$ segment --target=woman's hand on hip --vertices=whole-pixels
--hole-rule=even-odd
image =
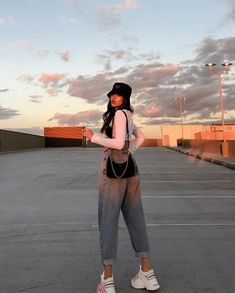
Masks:
[[[89,128],[84,128],[83,131],[83,136],[85,136],[88,140],[92,140],[91,139],[94,134]]]

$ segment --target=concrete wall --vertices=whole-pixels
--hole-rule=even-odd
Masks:
[[[49,137],[44,138],[46,139],[45,146],[48,147],[80,147],[84,146],[84,140],[82,139],[64,138],[50,137]]]
[[[82,128],[78,129],[71,129],[76,131],[76,135],[82,138],[77,138],[45,137],[36,135],[17,132],[5,130],[0,130],[0,152],[7,152],[12,151],[32,149],[50,147],[84,147],[82,146],[91,147],[102,147],[89,141],[86,144],[82,135],[81,131],[80,135],[78,130],[82,130]],[[142,147],[158,147],[162,146],[162,139],[145,139],[144,143],[143,143]],[[71,135],[71,130],[68,134]]]
[[[221,141],[217,140],[184,140],[182,144],[183,147],[186,148],[192,149],[196,149],[201,153],[208,153],[221,154]]]
[[[36,135],[17,132],[5,130],[0,130],[0,152],[4,152],[22,150],[26,149],[43,148],[45,147],[45,137]]]
[[[210,153],[220,155],[222,154],[222,141],[218,140],[184,140],[182,144],[183,147],[187,149],[193,149],[197,150],[200,154],[206,153]],[[228,149],[227,153],[226,151],[226,156],[233,157],[235,156],[235,141],[227,141]]]

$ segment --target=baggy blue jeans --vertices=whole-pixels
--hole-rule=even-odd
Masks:
[[[100,235],[100,246],[102,263],[105,265],[112,265],[116,259],[118,236],[118,226],[120,210],[121,210],[130,235],[132,245],[137,257],[145,257],[149,256],[149,247],[145,221],[141,198],[140,183],[139,176],[137,175],[133,177],[124,179],[111,179],[106,176],[106,166],[107,158],[110,153],[110,149],[104,148],[104,151],[100,166],[99,181],[99,192],[98,215],[98,219]]]

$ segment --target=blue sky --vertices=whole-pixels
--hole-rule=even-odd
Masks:
[[[120,0],[116,1],[92,0],[20,0],[1,0],[0,21],[0,128],[17,130],[31,133],[42,134],[42,129],[49,126],[86,125],[97,131],[102,123],[101,117],[106,108],[107,99],[106,95],[115,81],[123,81],[129,83],[133,88],[132,103],[135,108],[135,119],[137,124],[142,127],[147,137],[159,137],[160,123],[179,123],[179,110],[174,101],[174,96],[186,96],[184,118],[186,123],[206,123],[219,122],[220,116],[217,76],[210,76],[203,64],[210,61],[220,64],[227,60],[234,63],[235,55],[235,0],[229,0],[144,0]],[[235,122],[234,115],[235,111],[234,67],[228,75],[223,77],[223,91],[225,99],[225,122]]]

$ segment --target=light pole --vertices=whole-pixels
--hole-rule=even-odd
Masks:
[[[221,75],[224,73],[228,74],[228,72],[232,64],[231,62],[226,62],[220,65],[224,67],[224,69],[220,69],[215,72],[214,69],[214,68],[216,65],[216,63],[208,63],[204,65],[209,67],[210,74],[217,74],[218,80],[219,91],[220,101],[221,112],[222,128],[223,137],[222,150],[222,155],[225,156],[226,156],[225,152],[224,151],[227,146],[226,143],[225,133],[224,114],[224,100],[222,90],[222,79]]]
[[[183,107],[185,103],[186,99],[186,97],[175,97],[175,100],[178,105],[179,105],[180,109],[181,125],[182,140],[182,142],[184,138],[184,134],[183,119],[183,111],[184,111]]]

